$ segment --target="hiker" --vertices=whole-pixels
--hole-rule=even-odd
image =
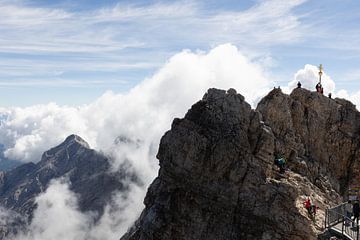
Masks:
[[[309,196],[305,202],[304,200],[304,204],[303,202],[305,208],[307,209],[309,215],[311,215],[311,205],[312,207],[311,203],[310,198]]]
[[[315,218],[317,212],[317,208],[318,208],[315,204],[311,204],[311,210],[310,210],[312,214],[313,217]]]
[[[302,85],[301,85],[300,81],[298,81],[297,86],[297,88],[301,88]]]
[[[323,94],[323,88],[320,82],[316,85],[316,91],[319,93]]]
[[[276,157],[274,161],[275,165],[279,167],[279,172],[281,173],[285,173],[285,166],[286,162],[285,158],[280,157]]]
[[[311,201],[309,196],[306,200],[306,201],[303,202],[305,208],[307,209],[308,213],[313,219],[313,221],[316,215],[317,209],[318,208],[315,204],[314,205]]]
[[[358,225],[360,212],[360,207],[358,199],[357,202],[356,200],[353,206],[353,212],[354,220],[353,218],[354,224],[356,219],[356,226]]]
[[[351,200],[347,200],[349,201],[345,204],[345,213],[346,217],[345,222],[345,226],[349,226],[350,225],[350,221],[352,216],[352,207]]]
[[[328,96],[331,100],[332,97],[332,94],[330,93],[329,92]]]

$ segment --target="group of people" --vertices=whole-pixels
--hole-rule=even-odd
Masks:
[[[350,220],[353,220],[353,224],[356,223],[356,227],[358,225],[360,213],[360,205],[358,200],[354,201],[353,203],[349,200],[347,204],[345,205],[345,209],[347,220],[346,218],[345,225],[349,225],[350,224]]]
[[[324,90],[321,83],[322,82],[323,68],[322,64],[320,64],[319,69],[319,73],[318,71],[319,77],[319,81],[316,85],[315,87],[317,92],[323,94],[324,92]],[[301,88],[301,84],[302,83],[298,82],[297,87],[300,88]],[[331,93],[329,93],[329,98],[331,98]]]
[[[318,82],[315,87],[316,91],[317,92],[323,94],[324,92],[324,90],[321,83],[319,82]],[[297,84],[297,88],[301,88],[302,84],[301,85],[300,80]],[[328,95],[329,98],[332,98],[332,94],[330,92]]]

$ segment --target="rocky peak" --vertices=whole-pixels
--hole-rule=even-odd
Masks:
[[[93,152],[88,143],[79,136],[72,134],[66,138],[64,142],[53,148],[43,153],[41,160],[39,163],[42,167],[54,168],[56,167],[61,169],[65,169],[66,171],[74,166],[74,161],[78,159],[79,156]]]
[[[257,110],[262,114],[263,120],[272,130],[275,136],[275,147],[274,151],[283,155],[289,160],[289,166],[295,171],[308,177],[312,182],[317,183],[318,179],[327,179],[335,190],[343,195],[347,192],[347,187],[354,182],[359,182],[360,178],[355,176],[353,170],[357,169],[360,157],[359,153],[360,135],[360,114],[352,103],[343,99],[331,99],[321,94],[303,89],[296,89],[289,95],[283,93],[278,89],[273,89],[258,105]]]
[[[45,152],[42,158],[46,158],[49,156],[53,155],[62,150],[66,149],[70,149],[74,152],[81,150],[90,149],[90,147],[88,143],[79,136],[73,134],[69,136],[62,142],[62,143],[55,147]]]
[[[89,144],[79,136],[74,134],[71,135],[70,135],[65,139],[64,143],[65,145],[78,144],[86,148],[87,148],[91,149],[90,148]]]
[[[205,127],[215,127],[214,131],[221,130],[227,132],[235,131],[232,128],[240,127],[240,123],[244,123],[249,124],[249,116],[251,112],[251,108],[249,104],[244,101],[244,97],[236,93],[235,89],[230,89],[227,91],[216,89],[209,89],[207,93],[204,95],[203,99],[194,105],[189,111],[186,115],[185,118],[196,123]]]
[[[149,188],[145,201],[145,209],[134,226],[120,240],[180,239],[193,240],[205,239],[209,240],[234,239],[317,239],[318,234],[322,232],[325,209],[340,202],[348,186],[356,181],[355,174],[359,172],[360,114],[350,102],[342,99],[330,99],[318,93],[302,89],[296,89],[289,95],[282,93],[280,89],[274,89],[260,101],[256,110],[252,109],[242,96],[232,89],[228,90],[209,89],[202,100],[193,105],[183,119],[175,119],[170,130],[161,139],[158,155],[160,166],[159,174]],[[315,223],[303,208],[303,202],[309,196],[319,208]],[[285,174],[279,174],[279,170],[274,164],[275,155],[286,157],[288,169]]]
[[[96,221],[103,213],[105,205],[110,201],[114,191],[126,191],[127,187],[122,184],[123,179],[134,177],[128,175],[123,171],[114,172],[110,171],[110,162],[106,156],[91,149],[87,143],[81,138],[75,135],[71,135],[61,144],[49,150],[44,153],[40,162],[36,163],[28,163],[6,172],[0,172],[0,206],[12,210],[21,215],[30,222],[34,211],[36,207],[35,199],[40,193],[45,191],[50,184],[51,180],[63,177],[69,180],[70,189],[76,193],[78,197],[80,211],[91,211]],[[15,232],[19,230],[24,222],[10,223],[5,229],[0,229],[0,239],[10,232]]]

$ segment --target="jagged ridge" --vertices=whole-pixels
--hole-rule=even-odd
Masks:
[[[232,89],[227,91],[210,89],[202,100],[192,106],[184,119],[175,119],[169,132],[164,135],[161,141],[158,154],[160,165],[159,175],[151,185],[144,201],[146,207],[135,225],[121,240],[176,239],[196,240],[249,239],[316,239],[322,228],[324,209],[339,202],[354,175],[359,169],[359,132],[360,116],[354,105],[347,101],[339,99],[330,99],[318,93],[296,88],[290,96],[282,93],[280,89],[274,89],[260,102],[256,110],[252,110],[241,95]],[[318,222],[314,224],[302,206],[302,202],[306,196],[311,196],[320,208],[317,218]],[[274,154],[281,154],[288,159],[289,170],[283,178],[273,164]]]

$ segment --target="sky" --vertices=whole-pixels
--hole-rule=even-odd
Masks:
[[[326,71],[334,80],[339,88],[352,92],[360,89],[360,73],[359,62],[360,52],[359,19],[360,1],[351,0],[321,0],[317,1],[303,0],[250,0],[198,1],[194,0],[176,1],[104,1],[82,0],[76,1],[60,0],[42,1],[20,0],[0,0],[0,107],[19,106],[27,106],[52,102],[62,105],[78,106],[93,101],[109,90],[119,93],[126,93],[146,78],[152,76],[175,54],[185,49],[192,51],[208,51],[221,44],[232,43],[252,61],[259,63],[268,73],[268,77],[278,85],[286,85],[305,64],[318,65],[322,63]]]
[[[106,207],[107,211],[98,223],[94,223],[91,216],[78,210],[77,196],[70,191],[66,179],[56,180],[36,199],[39,206],[28,229],[11,239],[61,240],[65,238],[60,233],[67,233],[66,240],[88,239],[101,240],[118,239],[135,220],[143,208],[143,200],[148,186],[157,175],[158,163],[156,156],[161,136],[170,129],[174,117],[183,117],[192,104],[201,99],[210,87],[225,89],[234,88],[255,108],[258,101],[275,86],[281,86],[284,92],[290,93],[299,80],[305,88],[313,90],[318,80],[318,64],[324,65],[323,84],[325,94],[332,93],[334,97],[347,98],[360,107],[360,37],[359,18],[360,2],[345,0],[267,0],[151,1],[37,0],[0,0],[0,143],[3,147],[6,158],[23,162],[38,162],[43,152],[59,144],[70,134],[77,134],[89,143],[91,147],[112,157],[112,168],[115,172],[126,162],[127,170],[137,174],[141,184],[125,183],[132,187],[128,193],[118,192],[113,194],[114,198]],[[9,216],[10,222],[12,214],[0,207],[0,216]],[[119,137],[129,139],[120,143],[115,140]],[[59,222],[48,227],[48,222]]]

